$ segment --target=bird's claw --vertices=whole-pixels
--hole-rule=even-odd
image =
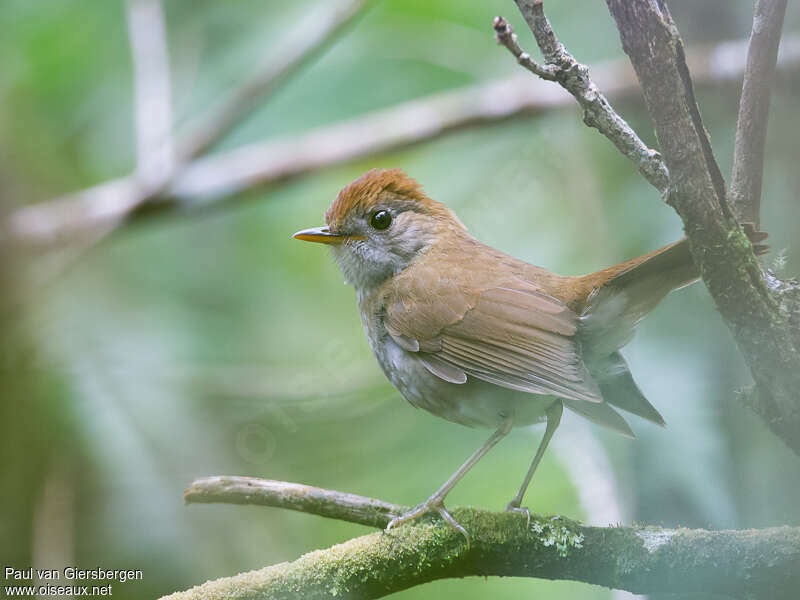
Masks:
[[[447,510],[441,500],[429,500],[416,506],[407,512],[392,519],[387,525],[385,531],[387,532],[396,527],[403,524],[416,519],[429,512],[437,512],[440,516],[450,527],[464,536],[468,547],[470,546],[471,539],[469,534],[463,526],[459,524]]]
[[[407,522],[414,520],[418,518],[427,512],[435,509],[426,502],[415,507],[403,514],[395,517],[389,521],[385,529],[387,532],[394,528],[399,526]]]
[[[531,514],[530,510],[526,507],[520,507],[518,503],[514,501],[512,501],[505,507],[505,511],[512,512],[525,515],[526,519],[526,528],[530,528]]]
[[[441,517],[450,527],[464,536],[468,549],[471,544],[471,539],[469,534],[465,528],[455,520],[452,516],[446,509],[442,503],[436,509]]]

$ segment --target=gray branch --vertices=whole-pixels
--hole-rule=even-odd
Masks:
[[[311,552],[293,561],[217,580],[165,597],[170,600],[329,598],[377,598],[433,580],[469,576],[511,576],[574,580],[639,593],[715,593],[736,596],[757,595],[781,600],[794,598],[800,582],[800,529],[788,527],[741,531],[716,531],[646,527],[592,527],[559,517],[532,516],[529,526],[524,516],[505,512],[495,513],[472,509],[454,509],[453,514],[471,533],[472,543],[468,548],[460,535],[434,516],[386,533],[382,531],[356,538],[328,549]],[[368,498],[289,483],[218,477],[195,482],[186,494],[192,500],[258,504],[283,507],[383,527],[398,506]]]
[[[507,47],[522,65],[544,79],[556,81],[573,96],[583,110],[583,120],[589,126],[595,128],[613,143],[619,151],[634,163],[639,171],[662,195],[666,194],[669,175],[667,169],[658,152],[647,147],[622,117],[616,112],[590,76],[588,67],[578,62],[557,39],[544,12],[542,0],[515,0],[532,32],[545,59],[544,65],[537,65],[519,46],[510,24],[503,17],[496,17],[494,26],[498,42]]]
[[[512,27],[505,18],[499,16],[494,19],[493,25],[497,42],[507,48],[515,57],[519,64],[542,79],[549,81],[556,81],[556,75],[557,69],[551,64],[540,65],[532,59],[530,55],[522,49],[519,45],[517,36],[514,32]]]
[[[214,476],[195,480],[184,493],[184,498],[187,504],[198,503],[224,503],[246,505],[257,505],[288,509],[377,528],[384,528],[393,517],[400,515],[407,511],[408,507],[396,505],[379,500],[342,492],[295,483],[249,477],[231,476]]]
[[[127,19],[134,75],[133,79],[134,95],[134,115],[136,138],[136,177],[142,187],[148,189],[159,189],[171,176],[174,165],[174,152],[172,134],[172,115],[170,74],[165,17],[161,0],[127,0]]]
[[[760,221],[760,207],[765,146],[770,99],[787,0],[757,0],[756,4],[739,109],[730,195],[733,206],[741,222],[752,222],[757,229]]]
[[[278,57],[272,56],[265,57],[260,67],[242,84],[234,89],[227,98],[223,99],[215,110],[201,119],[181,147],[179,157],[185,161],[205,153],[255,108],[260,100],[268,95],[315,58],[327,50],[356,19],[368,5],[368,0],[343,0],[327,14],[315,14],[315,23],[302,23],[293,27],[287,35],[287,41],[280,46],[282,52]]]

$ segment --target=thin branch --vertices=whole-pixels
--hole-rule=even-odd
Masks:
[[[283,182],[307,173],[353,160],[430,140],[447,133],[469,127],[494,124],[506,120],[572,105],[574,99],[559,88],[526,76],[518,76],[407,102],[351,120],[322,127],[297,137],[264,141],[194,161],[176,173],[172,189],[160,195],[156,204],[162,210],[199,208],[237,201],[235,194],[262,186]],[[19,209],[4,222],[0,238],[23,245],[43,247],[66,243],[73,237],[102,226],[113,228],[137,214],[133,209],[147,200],[134,179],[129,177],[115,180],[57,199]],[[709,85],[727,85],[738,81],[742,74],[747,42],[735,41],[698,49],[687,57],[697,81]],[[594,66],[593,71],[600,86],[617,99],[639,95],[639,88],[628,61],[614,61]],[[800,38],[784,39],[778,65],[782,70],[795,70],[800,64]]]
[[[493,24],[496,34],[496,39],[498,43],[506,47],[515,57],[519,64],[542,79],[549,81],[556,81],[556,68],[551,64],[540,65],[532,59],[530,55],[519,46],[517,36],[514,32],[512,27],[505,18],[498,16],[494,20]]]
[[[405,103],[311,131],[301,136],[267,141],[246,146],[222,155],[216,155],[194,162],[177,181],[172,191],[179,198],[203,198],[235,193],[267,184],[281,181],[337,164],[431,140],[448,133],[466,128],[500,122],[512,118],[531,114],[565,104],[566,97],[529,86],[520,77],[438,94]]]
[[[471,576],[514,576],[573,580],[641,593],[715,593],[738,595],[754,594],[781,600],[794,598],[800,582],[800,529],[787,527],[742,531],[715,531],[642,527],[589,527],[565,518],[532,516],[529,527],[524,516],[505,512],[495,513],[472,509],[454,509],[454,515],[470,532],[473,542],[467,548],[461,535],[434,517],[389,532],[379,532],[353,539],[328,549],[312,552],[296,560],[214,581],[165,597],[171,600],[270,598],[376,598],[432,580]],[[353,514],[354,501],[359,510],[371,511],[377,500],[292,484],[270,482],[237,492],[233,502],[240,503],[241,494],[258,495],[257,503],[285,506],[318,514]],[[231,497],[230,487],[221,485],[217,499],[224,502]],[[386,515],[375,517],[375,525],[383,527],[388,520]],[[310,501],[304,499],[307,489],[314,490]],[[213,486],[204,486],[207,501]],[[291,497],[297,488],[301,493],[299,500]]]
[[[142,199],[142,189],[133,175],[108,181],[93,187],[46,202],[22,207],[9,216],[0,230],[0,241],[18,243],[44,247],[70,244],[76,238],[100,238],[92,233],[96,230],[109,231],[121,224]]]
[[[557,39],[544,13],[542,0],[515,0],[531,30],[545,59],[545,64],[541,67],[529,59],[521,64],[541,77],[542,75],[531,67],[530,63],[545,74],[547,79],[555,80],[575,98],[583,110],[583,120],[589,126],[595,128],[612,142],[620,152],[632,161],[640,172],[662,195],[666,193],[669,175],[666,167],[658,152],[647,147],[629,125],[616,112],[590,76],[588,67],[578,62]],[[517,44],[511,27],[505,19],[497,17],[494,22],[497,39],[519,59],[524,54]]]
[[[204,116],[185,142],[181,145],[180,158],[184,162],[204,153],[254,110],[260,101],[305,66],[328,49],[368,6],[368,0],[344,0],[327,13],[313,15],[316,22],[304,22],[294,27],[281,47],[283,53],[277,57],[270,55],[252,75],[240,86],[234,89],[228,97],[209,115]]]
[[[730,193],[732,203],[741,222],[753,222],[757,229],[760,221],[760,209],[764,155],[770,99],[787,0],[756,0],[752,31],[749,45],[739,110]]]
[[[401,506],[370,498],[301,484],[247,477],[229,476],[216,476],[196,479],[184,493],[185,503],[221,503],[268,506],[293,510],[377,528],[384,528],[392,518],[407,511],[408,507]]]
[[[165,17],[161,0],[127,0],[127,18],[134,74],[134,101],[137,163],[135,175],[144,189],[159,189],[171,176],[174,165],[174,151],[172,133],[171,86]]]
[[[624,48],[636,70],[670,175],[668,202],[682,218],[694,259],[710,292],[744,356],[757,386],[757,393],[747,396],[752,407],[775,434],[800,455],[800,340],[793,339],[787,315],[772,292],[782,282],[773,282],[768,286],[752,245],[732,214],[726,195],[725,183],[715,159],[700,115],[680,36],[665,4],[648,0],[606,0],[616,22]]]

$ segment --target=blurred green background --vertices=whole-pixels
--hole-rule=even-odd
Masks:
[[[411,504],[428,496],[488,434],[447,423],[410,407],[383,378],[363,336],[354,297],[324,249],[291,240],[292,231],[322,223],[323,212],[341,187],[368,168],[400,166],[423,183],[428,194],[452,207],[478,239],[565,275],[590,272],[680,238],[680,220],[605,139],[583,125],[574,106],[494,126],[469,129],[414,147],[333,168],[256,192],[213,213],[157,217],[123,228],[64,271],[34,285],[7,255],[0,344],[0,565],[143,569],[145,580],[115,585],[114,599],[155,597],[216,578],[286,560],[364,533],[366,528],[275,509],[213,505],[183,506],[182,491],[195,476],[237,474],[301,482]],[[668,422],[666,430],[632,418],[637,440],[625,440],[567,418],[526,497],[531,509],[608,524],[608,520],[717,528],[800,525],[800,462],[736,400],[749,375],[702,284],[667,297],[624,352],[640,385]],[[124,2],[4,0],[0,5],[0,210],[6,212],[129,173],[135,165],[131,63]],[[428,94],[516,74],[520,67],[492,38],[491,18],[501,13],[515,24],[525,48],[535,47],[512,1],[382,0],[328,51],[271,96],[214,151],[280,135],[286,136]],[[260,1],[165,0],[175,117],[179,128],[200,115],[280,44],[288,23],[299,22],[325,3]],[[761,222],[774,248],[766,261],[792,276],[800,269],[796,240],[800,223],[798,152],[800,73],[782,71],[773,99]],[[542,427],[515,432],[474,469],[449,497],[449,502],[501,509],[512,496],[537,445]],[[603,2],[548,2],[548,14],[560,38],[578,59],[591,64],[621,56],[620,41]],[[475,578],[433,583],[394,597],[610,598],[609,590],[577,583]],[[679,0],[669,3],[689,47],[748,36],[752,14],[750,2]],[[700,102],[723,172],[730,169],[738,98],[736,87],[699,87]],[[654,134],[641,104],[631,99],[616,106],[651,144]],[[784,31],[800,31],[800,10],[792,4]]]

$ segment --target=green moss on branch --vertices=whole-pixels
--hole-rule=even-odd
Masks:
[[[242,600],[300,598],[376,598],[436,579],[473,576],[512,576],[575,580],[640,593],[713,592],[732,595],[755,594],[776,599],[793,597],[800,583],[800,529],[787,527],[753,531],[708,531],[702,530],[617,527],[588,527],[565,518],[532,517],[530,527],[521,515],[456,508],[453,516],[471,532],[472,544],[467,548],[462,536],[433,516],[419,523],[356,538],[324,550],[313,551],[296,560],[217,580],[167,597],[163,600]]]

